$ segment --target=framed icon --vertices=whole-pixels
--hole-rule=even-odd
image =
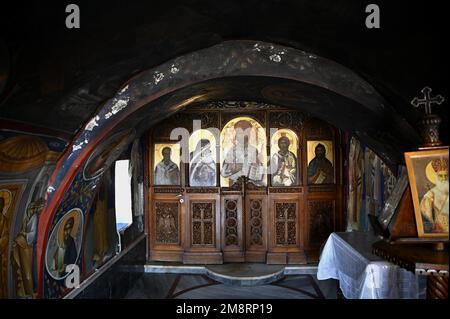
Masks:
[[[449,152],[447,147],[442,149],[428,150],[405,153],[405,157],[406,163],[413,201],[418,235],[420,237],[449,237],[449,228],[448,224],[449,216],[449,182],[448,178],[449,158]]]

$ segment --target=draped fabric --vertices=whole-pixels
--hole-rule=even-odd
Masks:
[[[345,298],[350,299],[425,299],[426,281],[425,276],[414,275],[416,274],[386,261],[379,257],[372,254],[372,244],[381,239],[368,232],[355,231],[344,233],[332,233],[329,237],[322,252],[318,268],[317,277],[320,281],[332,278],[339,280],[339,286]]]

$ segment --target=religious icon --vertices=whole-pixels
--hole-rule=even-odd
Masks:
[[[155,165],[154,172],[154,185],[180,185],[180,144],[155,144],[155,154],[154,161]]]
[[[9,254],[9,240],[11,229],[11,220],[12,220],[16,202],[18,202],[18,196],[21,191],[21,185],[0,185],[0,299],[8,298],[8,276]]]
[[[12,255],[12,263],[15,271],[16,291],[17,296],[21,298],[33,298],[33,294],[34,290],[33,285],[33,271],[35,250],[35,243],[37,236],[37,228],[39,215],[44,205],[44,199],[40,198],[30,203],[27,208],[25,216],[23,220],[20,232],[17,234],[12,246],[13,250]]]
[[[290,130],[283,129],[278,131],[272,136],[271,150],[272,154],[271,159],[272,186],[294,186],[298,184],[297,169],[297,155],[298,142],[296,134]]]
[[[238,178],[245,176],[253,183],[258,186],[262,186],[266,184],[266,178],[265,169],[266,157],[265,153],[266,143],[265,131],[258,122],[248,117],[242,117],[234,119],[227,123],[221,133],[221,155],[222,159],[221,164],[221,185],[226,187],[231,186],[237,182]]]
[[[364,152],[360,142],[356,138],[352,137],[350,141],[349,150],[349,173],[348,171],[349,178],[348,189],[347,212],[347,224],[348,229],[357,230],[360,228],[360,222],[363,194],[363,184],[364,162]]]
[[[88,180],[93,179],[100,176],[117,158],[126,148],[131,142],[134,137],[134,129],[130,129],[118,133],[109,138],[96,149],[89,158],[86,163],[83,173],[84,179]]]
[[[448,237],[449,228],[448,224],[449,218],[449,182],[448,178],[449,160],[448,148],[440,149],[405,153],[406,162],[413,200],[417,227],[419,237]]]
[[[109,200],[110,198],[109,193],[114,184],[111,179],[111,171],[108,170],[103,176],[93,203],[87,216],[85,232],[82,251],[83,251],[83,269],[85,273],[89,273],[95,268],[99,267],[110,257],[113,252],[114,248],[110,241],[114,240],[110,230],[115,229],[116,221],[114,214],[111,214]]]
[[[216,186],[216,170],[215,139],[213,134],[206,130],[197,130],[191,135],[189,142],[190,157],[189,180],[190,186]]]
[[[51,233],[47,247],[46,256],[46,264],[47,270],[52,277],[57,280],[62,279],[67,276],[66,267],[72,264],[76,264],[79,256],[81,246],[83,223],[83,219],[82,210],[75,208],[67,212],[60,220]]]
[[[307,141],[308,155],[308,184],[329,184],[334,183],[333,151],[332,141]]]
[[[102,262],[109,249],[109,242],[108,238],[109,233],[108,224],[108,189],[105,181],[103,181],[97,194],[97,199],[95,205],[92,221],[93,225],[93,255],[92,260],[97,264]],[[110,181],[109,179],[106,180]]]

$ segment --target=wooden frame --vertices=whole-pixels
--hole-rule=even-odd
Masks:
[[[448,238],[448,211],[441,213],[442,209],[448,208],[448,147],[436,149],[418,151],[405,153],[405,158],[411,190],[418,235],[420,237],[435,237]],[[438,188],[443,183],[447,183],[447,195]]]
[[[219,264],[225,262],[265,262],[269,264],[303,264],[309,262],[317,262],[319,254],[319,244],[309,242],[309,228],[308,201],[333,201],[330,218],[333,225],[333,231],[342,231],[343,215],[343,180],[341,171],[343,139],[341,132],[325,122],[312,118],[296,121],[292,120],[289,126],[279,114],[288,114],[289,110],[285,109],[263,110],[223,110],[193,109],[184,111],[183,116],[169,125],[150,129],[148,133],[147,164],[151,169],[147,169],[147,228],[149,232],[148,260],[176,261],[188,264]],[[171,127],[176,124],[189,130],[192,129],[190,121],[198,115],[214,114],[214,121],[202,125],[202,129],[217,126],[221,133],[225,123],[236,117],[250,117],[265,127],[267,142],[265,151],[267,156],[267,184],[263,187],[251,186],[244,191],[239,188],[226,187],[220,184],[220,160],[216,161],[217,173],[216,187],[190,186],[189,175],[189,163],[180,163],[181,185],[154,185],[154,144],[181,142],[168,139],[168,133]],[[292,131],[296,136],[298,144],[297,150],[292,152],[297,156],[297,184],[288,186],[272,186],[271,162],[272,156],[272,141],[271,128],[286,129]],[[154,202],[162,200],[177,201],[182,199],[180,203],[181,229],[181,242],[177,245],[155,243],[155,233]],[[332,142],[333,170],[333,184],[307,184],[307,141],[328,140]],[[215,245],[192,245],[191,204],[195,202],[210,202],[215,201],[216,214]],[[275,245],[275,207],[276,202],[283,203],[296,203],[296,243],[287,245]],[[251,242],[252,235],[251,200],[262,201],[262,245]],[[225,204],[227,200],[236,201],[236,223],[237,243],[227,244],[226,236],[227,222]],[[217,146],[216,156],[220,157],[221,147]]]

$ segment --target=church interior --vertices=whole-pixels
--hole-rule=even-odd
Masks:
[[[374,5],[360,1],[295,0],[239,1],[176,0],[156,1],[60,1],[53,3],[35,0],[5,3],[0,12],[0,299],[448,299],[448,90],[448,51],[443,41],[446,13],[431,1],[427,6],[405,2],[379,1]]]

